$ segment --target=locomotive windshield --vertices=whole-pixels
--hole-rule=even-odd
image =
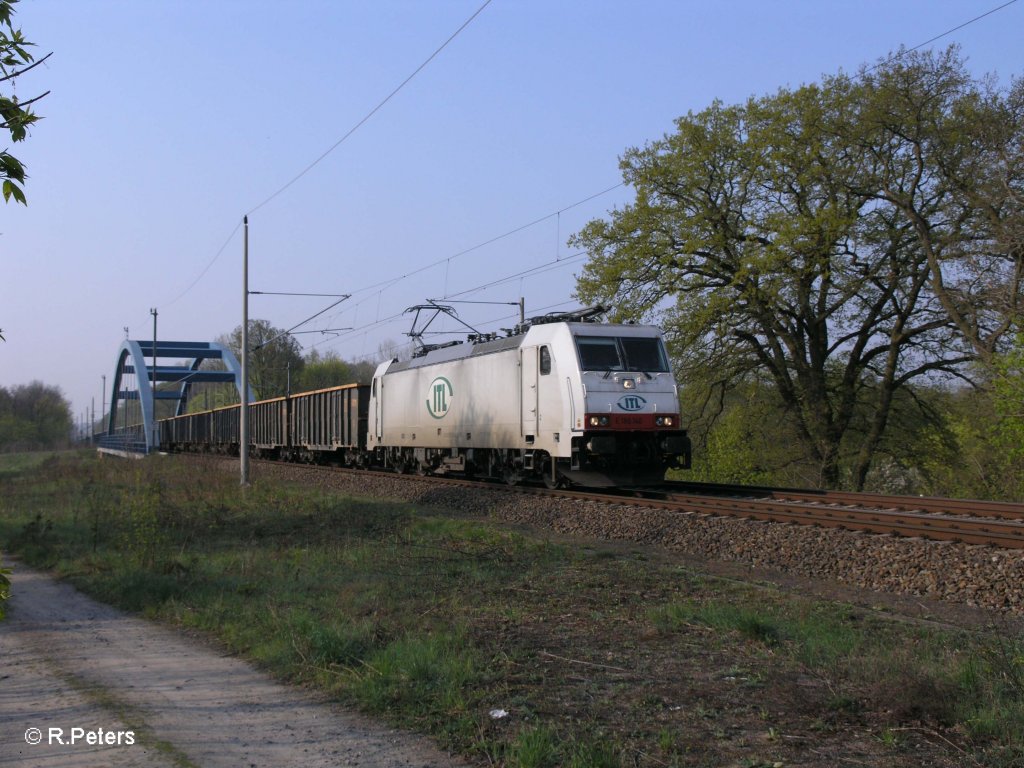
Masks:
[[[669,372],[667,358],[661,338],[577,336],[576,340],[582,371],[622,371]]]

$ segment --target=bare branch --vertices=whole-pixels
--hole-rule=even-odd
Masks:
[[[22,75],[43,63],[53,55],[52,52],[42,58],[37,60],[30,65],[20,70],[0,78],[0,82],[14,79]]]

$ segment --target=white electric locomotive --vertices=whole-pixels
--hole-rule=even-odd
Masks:
[[[388,361],[376,369],[370,393],[366,446],[374,462],[401,471],[499,478],[511,483],[535,480],[554,486],[570,484],[586,486],[626,486],[659,482],[668,468],[690,466],[690,441],[679,423],[678,392],[658,327],[587,322],[598,313],[597,309],[534,319],[505,338],[486,336],[424,350],[410,361]]]

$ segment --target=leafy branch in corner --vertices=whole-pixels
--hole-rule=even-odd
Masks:
[[[15,90],[18,78],[46,61],[52,53],[36,61],[29,49],[35,45],[25,40],[21,30],[14,27],[12,19],[15,4],[19,0],[0,0],[0,83]],[[19,100],[17,94],[0,92],[0,127],[8,131],[13,142],[25,141],[29,127],[41,118],[29,108],[47,95],[48,91],[27,100]],[[5,149],[0,150],[0,176],[4,200],[8,203],[12,197],[17,202],[27,204],[23,188],[26,176],[25,165]]]

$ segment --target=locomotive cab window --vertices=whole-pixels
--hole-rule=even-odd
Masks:
[[[576,343],[582,371],[612,371],[667,372],[669,368],[663,343],[659,337],[615,337],[577,336]]]
[[[547,346],[541,346],[539,353],[539,371],[541,375],[547,375],[551,373],[551,357],[549,349]]]
[[[644,338],[624,337],[619,340],[624,356],[627,370],[632,371],[659,372],[665,372],[669,370],[663,344],[661,338]]]
[[[617,345],[614,338],[600,337],[576,337],[577,344],[582,370],[596,371],[622,370],[622,366]]]

